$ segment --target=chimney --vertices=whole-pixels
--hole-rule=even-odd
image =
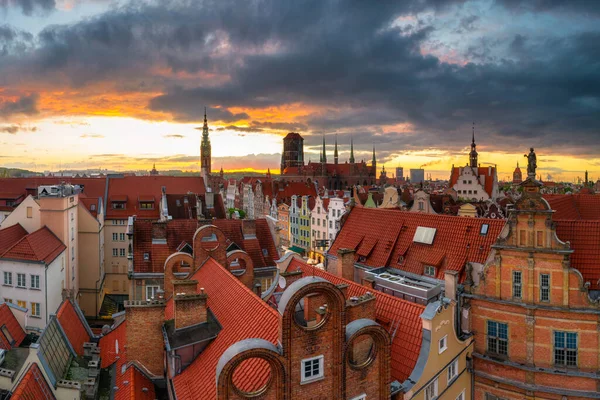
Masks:
[[[207,322],[207,296],[204,292],[204,288],[201,288],[201,293],[176,293],[174,298],[175,302],[175,329],[177,330],[193,326],[199,324]]]
[[[255,238],[256,236],[256,225],[255,220],[242,220],[242,226],[243,234],[244,238]]]
[[[155,376],[162,377],[164,374],[163,362],[164,358],[164,342],[162,328],[164,320],[165,304],[164,300],[143,301],[135,300],[133,301],[125,301],[126,320],[127,352],[127,357],[129,361],[137,361]]]
[[[444,274],[445,284],[445,297],[446,297],[452,300],[457,300],[457,293],[458,275],[459,271],[451,270],[446,270]]]
[[[356,250],[344,248],[340,248],[338,251],[338,256],[337,275],[343,278],[354,282],[354,257]]]

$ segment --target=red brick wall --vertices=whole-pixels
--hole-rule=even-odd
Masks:
[[[129,361],[138,361],[148,369],[153,374],[159,376],[163,376],[164,364],[164,344],[162,330],[162,325],[164,321],[164,302],[155,301],[151,302],[134,301],[126,303],[126,315],[127,357]]]
[[[207,310],[206,303],[207,295],[188,295],[184,296],[175,296],[175,325],[176,329],[179,329],[205,322],[207,321]]]

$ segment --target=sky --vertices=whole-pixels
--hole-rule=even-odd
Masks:
[[[0,165],[41,171],[67,168],[152,169],[198,170],[201,129],[205,106],[208,114],[214,169],[278,171],[283,136],[290,131],[300,132],[305,139],[305,159],[317,161],[323,136],[331,159],[336,136],[343,162],[348,158],[351,138],[357,159],[370,160],[372,147],[376,148],[378,165],[392,173],[398,165],[407,169],[423,167],[434,178],[449,178],[451,165],[466,165],[473,126],[481,165],[498,165],[500,180],[511,176],[517,164],[526,165],[525,155],[533,146],[538,156],[538,172],[544,180],[573,180],[587,172],[594,181],[600,176],[600,1],[576,0],[310,0],[300,1],[258,0],[0,0]]]

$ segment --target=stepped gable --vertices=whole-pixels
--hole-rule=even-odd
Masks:
[[[376,268],[386,266],[421,275],[423,274],[425,265],[436,266],[436,278],[444,279],[444,270],[461,271],[461,278],[464,279],[464,269],[466,261],[484,264],[492,247],[506,222],[502,220],[415,213],[393,209],[374,209],[355,207],[349,214],[341,230],[329,251],[333,255],[337,255],[338,250],[344,248],[356,250],[355,261],[363,265]],[[418,227],[432,228],[436,229],[432,244],[414,242],[415,233]],[[483,225],[487,225],[487,231],[483,234]]]
[[[352,281],[341,278],[309,265],[295,258],[290,263],[287,271],[301,270],[303,277],[310,276],[317,276],[325,279],[337,285],[342,284],[348,285],[347,292],[347,298],[364,296],[368,291],[376,296],[376,321],[386,329],[393,337],[391,349],[391,375],[393,379],[403,382],[410,376],[416,364],[422,346],[422,322],[420,315],[425,311],[425,306],[410,302],[381,292],[375,291]]]
[[[29,261],[42,262],[48,265],[67,248],[54,233],[44,226],[38,230],[27,235],[22,238],[2,254],[0,258],[8,259]]]

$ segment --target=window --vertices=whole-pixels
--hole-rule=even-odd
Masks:
[[[17,300],[17,304],[18,306],[23,308],[27,308],[27,302],[25,301]]]
[[[15,344],[15,340],[6,326],[7,325],[3,325],[0,330],[4,335],[6,339],[11,346]]]
[[[21,273],[17,273],[17,287],[21,287],[22,288],[26,287],[26,275]]]
[[[436,268],[432,266],[426,265],[424,268],[424,275],[428,276],[435,277],[436,273]]]
[[[323,378],[324,374],[323,368],[323,364],[324,356],[319,356],[317,357],[302,360],[301,379],[301,383],[305,383],[314,381]]]
[[[418,206],[418,208],[420,211],[424,210],[424,203],[423,201],[419,201]]]
[[[489,227],[489,224],[482,224],[480,231],[480,235],[487,235]]]
[[[118,239],[118,233],[112,233],[112,241],[117,241]]]
[[[554,363],[559,366],[576,367],[577,365],[577,333],[572,332],[554,331]]]
[[[36,303],[32,302],[31,305],[31,316],[38,317],[40,317],[40,303]]]
[[[26,217],[28,218],[32,218],[32,211],[33,213],[32,207],[27,207],[26,210],[26,214],[27,212]]]
[[[540,274],[540,301],[549,301],[550,285],[550,275],[548,274]]]
[[[332,223],[332,221],[329,221],[329,228],[332,229],[333,228]]]
[[[74,221],[74,214],[72,211],[70,215],[71,217],[71,221]]]
[[[115,209],[125,209],[125,202],[112,202],[112,208]]]
[[[144,261],[149,261],[150,257],[149,252],[148,254],[147,252],[143,254],[143,257]]]
[[[96,206],[95,204],[91,204],[90,207],[90,211],[96,211]]]
[[[73,242],[74,238],[74,227],[71,227],[71,239]]]
[[[463,390],[456,398],[456,400],[465,400],[465,390]]]
[[[264,292],[268,290],[271,286],[273,282],[273,278],[271,277],[266,277],[261,279],[261,291]]]
[[[437,376],[425,389],[425,400],[430,400],[435,399],[438,395],[438,381]]]
[[[154,297],[155,299],[156,294],[159,289],[159,286],[146,286],[146,300],[152,300]]]
[[[121,241],[125,241],[125,233],[119,233],[119,240]]]
[[[153,209],[154,207],[154,203],[152,202],[140,202],[140,208],[143,209]]]
[[[118,255],[118,250],[117,248],[113,248],[112,251],[112,253],[113,257],[117,257]]]
[[[439,340],[438,346],[439,352],[440,354],[444,352],[447,348],[447,336],[444,336],[443,338]]]
[[[507,324],[493,321],[487,321],[487,351],[494,354],[499,355],[507,355],[508,351],[508,328]]]
[[[458,373],[458,359],[455,359],[448,367],[447,372],[447,377],[448,383],[449,385],[451,381],[457,377]]]
[[[12,277],[12,272],[7,272],[5,271],[3,275],[4,275],[4,285],[8,285],[12,286],[13,282]]]
[[[75,256],[74,246],[72,246],[71,251],[72,260],[74,260]]]
[[[472,184],[472,180],[469,180],[468,183],[470,186]]]
[[[522,297],[522,272],[520,271],[513,271],[512,277],[513,283],[512,281],[513,291],[513,298],[517,299],[521,299]]]
[[[33,289],[39,289],[40,287],[39,275],[32,275],[30,276],[31,282],[29,283],[31,283],[30,287]]]
[[[124,248],[120,248],[119,251],[119,256],[121,257],[125,257],[125,250]]]
[[[359,395],[351,399],[352,400],[366,400],[367,398],[366,394],[362,394],[360,395]]]
[[[3,301],[6,303],[13,303],[13,300],[9,298],[3,298]]]

